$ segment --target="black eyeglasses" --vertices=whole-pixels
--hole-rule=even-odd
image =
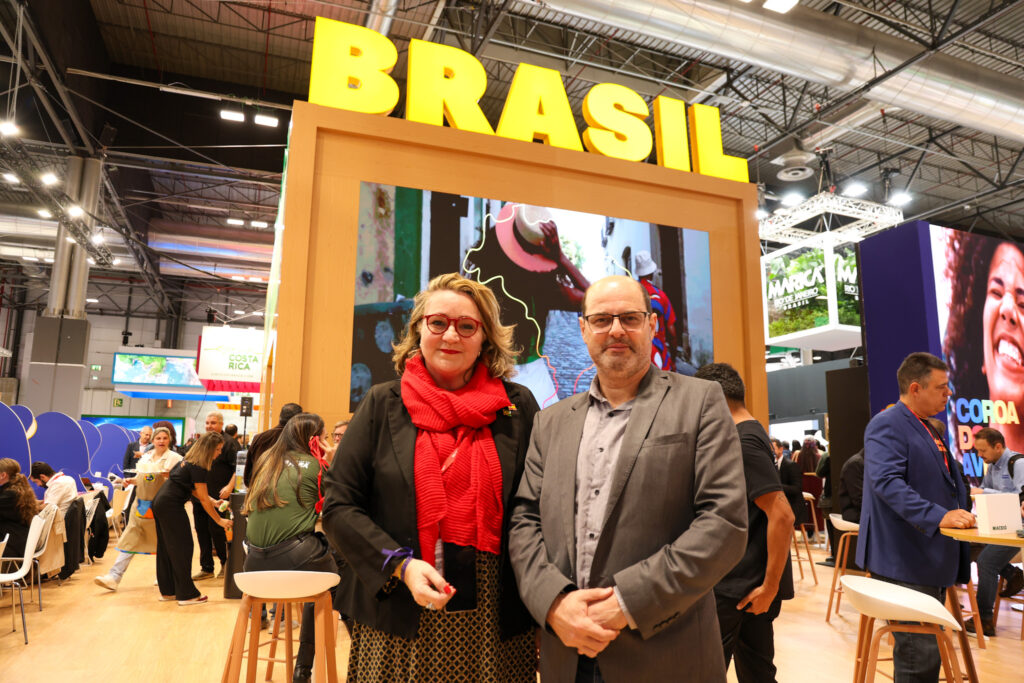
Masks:
[[[630,311],[618,314],[597,313],[581,317],[589,324],[592,330],[597,333],[608,332],[611,328],[615,319],[619,320],[620,324],[624,330],[631,332],[639,331],[650,314],[644,311]]]
[[[457,334],[465,339],[473,336],[481,326],[482,322],[471,317],[465,316],[454,318],[439,313],[427,315],[423,318],[429,331],[436,335],[441,335],[445,334],[449,327],[454,324]]]

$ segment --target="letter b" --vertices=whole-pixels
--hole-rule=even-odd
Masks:
[[[370,114],[389,114],[398,102],[399,90],[395,81],[388,75],[397,62],[397,50],[389,39],[372,30],[348,23],[316,17],[309,94],[310,103]]]

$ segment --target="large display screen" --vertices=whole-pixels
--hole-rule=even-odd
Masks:
[[[138,431],[147,426],[151,426],[158,421],[168,421],[174,426],[176,434],[180,443],[184,430],[185,418],[163,417],[158,418],[150,417],[118,416],[100,415],[83,415],[81,419],[97,426],[109,423],[118,425],[132,431]]]
[[[1020,325],[1024,319],[1024,254],[1021,247],[1013,242],[935,226],[930,228],[939,330],[943,353],[948,364],[952,393],[947,411],[951,443],[962,460],[968,477],[981,477],[982,465],[974,450],[974,434],[983,427],[992,427],[1002,432],[1009,450],[1024,453],[1024,433],[1019,412],[1024,406],[1024,334]]]
[[[592,281],[614,273],[639,279],[651,294],[658,327],[651,351],[653,364],[687,374],[713,359],[709,234],[698,230],[547,207],[363,182],[360,192],[351,390],[351,409],[355,410],[371,385],[395,378],[391,349],[406,327],[413,297],[436,275],[455,271],[489,286],[499,299],[503,324],[515,326],[515,343],[521,351],[514,380],[530,388],[542,408],[588,387],[595,372],[579,330],[578,316],[583,293]]]
[[[194,357],[171,356],[147,354],[115,353],[112,374],[112,383],[156,385],[178,387],[203,387],[196,372],[196,361]]]

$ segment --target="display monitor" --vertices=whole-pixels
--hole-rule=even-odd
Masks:
[[[171,387],[203,387],[196,372],[196,356],[176,356],[152,354],[115,353],[112,374],[112,383],[119,384],[149,385]]]
[[[1008,449],[1024,453],[1024,429],[1021,425],[1021,411],[1024,407],[1024,332],[1020,326],[1024,315],[1024,249],[1015,242],[932,225],[930,229],[939,332],[944,357],[948,365],[952,395],[947,406],[947,418],[950,429],[950,442],[962,460],[968,477],[981,477],[983,465],[974,450],[974,436],[982,427],[993,427],[1003,435]]]
[[[503,324],[514,326],[514,342],[520,350],[515,381],[528,386],[542,408],[588,387],[595,371],[580,333],[579,312],[584,292],[591,282],[614,273],[642,280],[651,296],[658,327],[651,351],[652,362],[665,369],[688,373],[713,359],[709,234],[685,225],[663,225],[558,208],[363,182],[360,192],[350,409],[354,411],[371,386],[396,377],[391,355],[407,324],[415,295],[436,275],[455,272],[488,285],[499,299]]]
[[[185,417],[179,417],[114,416],[109,415],[83,415],[81,419],[97,426],[109,423],[118,425],[128,430],[137,432],[146,426],[151,426],[158,421],[169,421],[174,427],[177,436],[180,442],[184,433]]]

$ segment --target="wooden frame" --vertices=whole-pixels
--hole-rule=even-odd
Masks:
[[[747,382],[748,408],[766,425],[768,416],[758,238],[756,221],[757,195],[755,186],[665,168],[381,116],[372,116],[298,102],[294,103],[285,188],[284,229],[278,232],[280,264],[276,311],[268,310],[273,362],[266,365],[260,425],[266,428],[285,402],[295,402],[323,416],[327,424],[348,417],[359,190],[362,181],[530,203],[700,230],[709,234],[715,360],[732,363]]]

